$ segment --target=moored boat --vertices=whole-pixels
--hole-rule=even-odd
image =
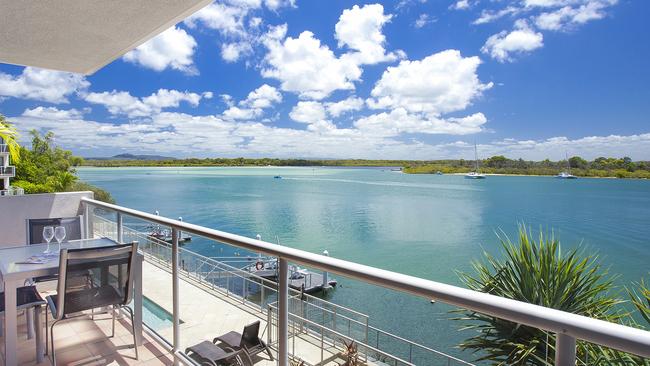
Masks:
[[[478,156],[476,143],[475,146],[475,170],[466,174],[465,177],[467,179],[485,179],[486,177],[485,175],[480,173],[480,170]]]

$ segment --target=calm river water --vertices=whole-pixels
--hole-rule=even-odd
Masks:
[[[537,229],[552,230],[566,248],[581,244],[599,254],[612,273],[620,275],[619,284],[626,284],[648,275],[650,259],[650,181],[603,179],[560,180],[548,177],[489,177],[485,180],[466,180],[462,176],[409,175],[385,169],[297,168],[79,168],[80,179],[109,190],[120,205],[175,218],[181,215],[185,221],[251,237],[259,234],[266,240],[317,253],[327,249],[332,256],[451,284],[460,284],[456,271],[471,271],[470,261],[481,258],[482,250],[497,254],[500,247],[494,232],[502,230],[513,237],[516,233],[518,223],[526,223]],[[454,355],[460,354],[453,346],[464,337],[458,330],[460,324],[449,320],[451,307],[342,278],[338,278],[341,286],[326,295],[330,300],[369,314],[373,325]],[[210,256],[223,256],[222,247],[198,238],[184,247]],[[284,179],[273,179],[280,174]]]

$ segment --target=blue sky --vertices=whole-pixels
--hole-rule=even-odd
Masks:
[[[278,157],[428,159],[472,157],[475,141],[482,157],[497,154],[526,159],[562,159],[565,153],[592,158],[599,156],[629,156],[638,160],[650,158],[650,73],[646,64],[650,56],[650,26],[646,19],[650,11],[650,2],[625,0],[409,0],[384,2],[362,1],[222,0],[214,3],[90,76],[0,64],[0,112],[16,123],[25,137],[28,129],[53,130],[58,144],[83,156],[104,156],[127,152],[202,157]]]

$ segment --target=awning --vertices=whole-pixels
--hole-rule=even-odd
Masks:
[[[0,0],[0,62],[19,65],[30,66],[86,74],[91,74],[136,47],[209,4],[213,0],[188,0],[176,1],[154,0],[60,0],[53,1],[32,0]]]

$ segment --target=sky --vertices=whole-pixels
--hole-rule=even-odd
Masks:
[[[89,76],[0,63],[0,112],[17,125],[24,143],[29,143],[28,130],[53,131],[56,144],[82,156],[109,156],[122,153],[155,154],[178,157],[269,157],[292,158],[444,159],[473,158],[475,143],[481,156],[504,155],[511,158],[560,160],[567,154],[592,159],[599,156],[631,157],[635,160],[650,160],[650,21],[650,2],[641,0],[406,0],[398,1],[218,0]]]

